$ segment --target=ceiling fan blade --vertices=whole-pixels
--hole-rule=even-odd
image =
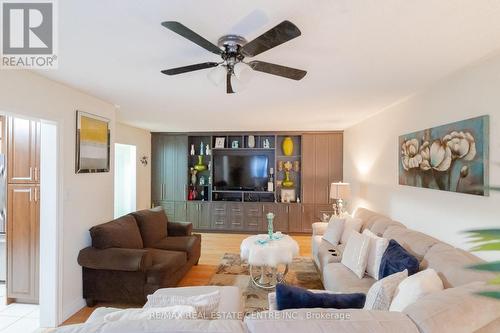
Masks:
[[[199,35],[185,26],[179,22],[173,21],[167,21],[160,23],[165,27],[170,30],[180,35],[194,43],[211,52],[219,55],[223,53],[223,52],[220,48]]]
[[[197,64],[192,65],[175,68],[160,71],[164,74],[169,75],[175,75],[193,71],[210,68],[218,66],[219,64],[215,62],[207,62],[203,63]]]
[[[231,94],[234,93],[231,82],[231,72],[228,71],[226,75],[226,78],[227,94]]]
[[[301,35],[301,33],[297,26],[290,22],[285,20],[273,28],[246,44],[241,48],[241,52],[246,56],[251,57],[255,56],[277,46],[295,38]]]
[[[297,69],[280,65],[259,61],[252,61],[247,64],[252,68],[252,69],[258,71],[291,79],[296,80],[301,80],[307,73],[307,71]]]

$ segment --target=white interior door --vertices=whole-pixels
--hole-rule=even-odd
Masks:
[[[114,214],[115,218],[125,215],[136,210],[136,146],[132,145],[120,144],[116,143],[115,146],[115,151],[114,196]]]

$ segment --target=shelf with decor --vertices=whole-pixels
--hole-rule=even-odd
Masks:
[[[276,152],[275,175],[276,200],[279,202],[300,202],[301,192],[301,135],[278,135],[276,138]]]
[[[211,136],[188,136],[188,183],[186,197],[188,201],[209,201],[211,197],[212,165],[212,157]]]

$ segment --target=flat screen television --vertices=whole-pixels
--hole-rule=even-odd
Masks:
[[[263,191],[267,188],[269,156],[263,155],[254,155],[232,154],[223,155],[219,154],[214,155],[214,165],[213,169],[214,175],[214,185],[217,190],[254,191]]]

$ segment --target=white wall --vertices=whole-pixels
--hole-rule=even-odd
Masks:
[[[60,200],[62,211],[60,224],[62,233],[62,254],[60,268],[62,264],[62,304],[63,308],[62,319],[65,319],[83,306],[81,268],[77,263],[77,256],[80,249],[90,244],[89,228],[96,224],[108,221],[113,218],[113,173],[87,174],[75,174],[75,135],[76,109],[99,115],[111,119],[111,141],[114,142],[115,109],[113,105],[69,87],[47,79],[33,73],[19,70],[1,70],[0,75],[0,111],[14,114],[55,121],[58,126],[60,144],[59,149],[59,168],[61,172],[59,176],[59,184],[62,191],[62,200]]]
[[[490,183],[500,186],[500,55],[483,61],[445,78],[428,89],[346,130],[344,141],[344,169],[345,181],[352,183],[354,198],[352,206],[363,206],[386,214],[413,229],[424,232],[453,245],[466,249],[470,247],[461,231],[473,228],[485,228],[500,225],[500,193],[492,193],[490,197],[485,197],[403,186],[398,185],[398,173],[399,135],[481,115],[490,115]],[[477,253],[485,259],[499,258],[498,253],[484,253]]]
[[[137,182],[136,186],[137,192],[137,210],[150,208],[151,204],[151,135],[149,131],[133,127],[120,123],[116,123],[116,128],[115,139],[116,143],[135,145],[137,148],[136,152],[137,154]],[[148,157],[148,162],[147,166],[143,166],[140,159],[144,156]]]

